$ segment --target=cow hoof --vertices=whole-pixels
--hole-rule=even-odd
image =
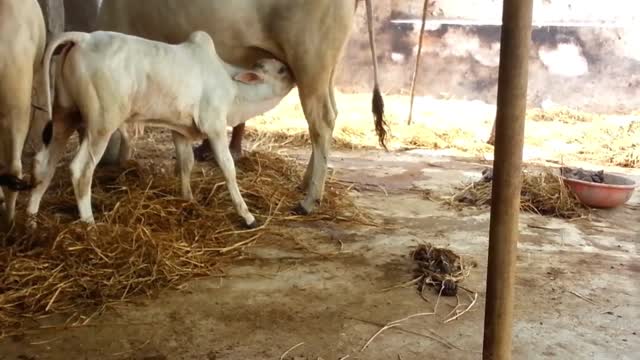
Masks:
[[[258,221],[254,219],[254,221],[253,222],[248,224],[246,223],[244,223],[244,225],[245,229],[250,230],[255,229],[259,227],[259,225]]]
[[[293,214],[296,215],[306,216],[311,214],[311,212],[306,209],[302,204],[298,204],[292,211]]]

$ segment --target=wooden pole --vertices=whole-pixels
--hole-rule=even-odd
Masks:
[[[416,87],[418,75],[421,59],[422,48],[428,10],[429,0],[424,0],[421,28],[419,33],[418,48],[416,56],[416,60],[411,84],[410,105],[409,114],[407,124],[410,125],[412,124],[412,120]]]
[[[528,62],[531,33],[532,11],[532,0],[504,0],[501,42],[496,124],[496,133],[491,214],[485,314],[483,360],[504,360],[511,359],[512,334],[512,321],[517,245],[519,231],[518,227],[520,202],[522,157],[523,150],[528,77]]]

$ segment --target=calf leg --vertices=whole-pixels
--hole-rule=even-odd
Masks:
[[[180,178],[181,190],[181,195],[185,200],[192,201],[193,199],[192,190],[190,184],[190,178],[194,162],[194,155],[191,146],[191,142],[186,137],[176,132],[172,132],[176,153],[175,175]]]
[[[242,197],[237,183],[235,166],[229,149],[226,144],[226,133],[224,125],[217,128],[214,127],[206,131],[213,149],[216,160],[225,178],[228,189],[231,197],[232,203],[236,211],[244,220],[247,227],[254,229],[257,225],[255,218],[249,211],[247,205]]]
[[[94,131],[88,130],[87,135],[81,144],[77,154],[72,161],[70,166],[74,191],[77,201],[81,221],[88,223],[94,223],[94,218],[91,206],[91,186],[94,172],[99,160],[102,157],[109,142],[109,137],[114,131]],[[100,123],[107,123],[106,121]]]
[[[65,148],[69,138],[73,133],[75,129],[69,125],[66,121],[57,121],[64,115],[60,115],[54,112],[54,121],[50,122],[46,127],[53,126],[52,135],[50,144],[45,144],[44,148],[37,153],[34,159],[32,172],[33,180],[35,187],[31,192],[27,208],[27,214],[34,215],[38,213],[42,198],[48,187],[54,175],[58,163],[64,154]]]

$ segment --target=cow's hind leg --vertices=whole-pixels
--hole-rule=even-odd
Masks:
[[[65,119],[65,115],[54,110],[54,120],[50,122],[45,126],[43,136],[44,146],[36,155],[33,162],[32,176],[35,186],[31,193],[27,208],[27,213],[32,216],[38,213],[41,201],[43,196],[50,184],[55,172],[57,165],[64,154],[65,148],[69,138],[75,130]]]
[[[181,195],[184,199],[189,201],[193,200],[192,190],[190,185],[192,168],[194,164],[194,154],[189,139],[176,132],[172,132],[176,153],[175,175],[180,178],[181,190]]]
[[[73,185],[81,221],[88,223],[94,223],[94,218],[91,206],[91,186],[94,172],[97,165],[104,153],[109,141],[109,136],[116,130],[108,131],[104,128],[99,131],[94,131],[88,130],[86,136],[80,146],[79,150],[70,165]]]
[[[307,192],[305,197],[301,203],[295,210],[296,213],[304,215],[309,214],[314,211],[322,200],[327,172],[328,160],[332,138],[336,115],[332,103],[330,92],[327,88],[325,91],[311,95],[301,94],[301,99],[305,115],[309,124],[309,128],[312,145],[312,152],[309,163],[306,170],[303,182]]]
[[[3,153],[4,157],[3,161],[7,167],[3,170],[6,174],[14,177],[18,179],[22,179],[22,153],[28,132],[29,120],[30,111],[27,109],[14,113],[10,120],[11,126],[7,130],[9,134],[5,139],[3,145],[4,146]],[[15,218],[15,210],[18,192],[12,190],[7,187],[3,187],[2,190],[5,196],[4,205],[5,212],[3,218],[4,225],[8,226],[12,225]]]
[[[232,203],[236,211],[245,221],[245,225],[249,228],[255,228],[257,223],[254,217],[249,211],[247,206],[241,194],[237,183],[235,166],[229,149],[227,145],[226,127],[223,122],[219,125],[212,123],[206,131],[217,162],[225,178],[226,182],[231,198]],[[207,117],[209,121],[214,121],[218,118],[212,117]],[[220,117],[222,120],[226,117]]]

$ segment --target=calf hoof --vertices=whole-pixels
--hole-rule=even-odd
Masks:
[[[253,222],[248,224],[246,223],[244,223],[244,228],[248,230],[250,230],[255,229],[259,227],[259,225],[258,221],[254,219],[254,221]]]
[[[298,204],[293,210],[292,208],[292,213],[295,215],[307,216],[311,214],[311,211],[307,210],[302,204]]]

